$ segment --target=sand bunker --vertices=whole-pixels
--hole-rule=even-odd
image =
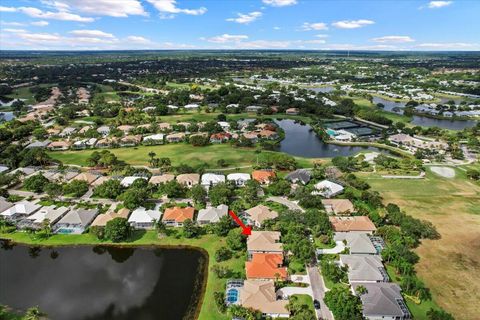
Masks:
[[[440,176],[447,178],[454,178],[455,176],[455,171],[453,168],[447,167],[430,167],[431,171]]]

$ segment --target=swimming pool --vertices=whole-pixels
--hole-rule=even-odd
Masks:
[[[227,290],[226,298],[227,302],[227,304],[235,304],[238,300],[238,290],[234,288],[231,288]]]
[[[336,134],[336,132],[335,131],[331,129],[327,129],[326,131],[329,136],[335,136]]]
[[[74,232],[74,230],[73,229],[61,228],[57,230],[57,233],[60,234],[70,234]]]

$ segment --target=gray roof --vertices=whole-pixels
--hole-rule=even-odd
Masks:
[[[98,214],[98,210],[96,209],[75,209],[73,210],[68,212],[58,223],[59,224],[68,224],[81,225],[84,227],[88,226]]]
[[[310,181],[311,177],[311,172],[305,169],[298,169],[288,174],[285,178],[286,179],[290,181],[296,183],[294,182],[300,181],[304,184],[306,184]]]
[[[347,245],[350,249],[350,254],[376,254],[377,251],[369,237],[366,233],[348,232],[339,232],[335,234],[334,239],[336,241],[342,241],[346,239]]]
[[[376,255],[354,255],[340,255],[340,260],[342,264],[348,266],[348,274],[349,282],[377,281],[378,282],[388,281],[388,276],[382,262],[380,257]]]
[[[228,206],[222,204],[216,207],[210,207],[205,209],[201,209],[198,213],[197,221],[208,221],[212,223],[215,223],[219,221],[221,217],[226,216],[228,212]]]
[[[26,148],[46,148],[51,142],[50,140],[46,140],[44,141],[35,141],[26,146]]]
[[[3,197],[0,197],[0,212],[2,212],[12,207],[13,205],[14,204],[8,201]]]
[[[363,315],[368,318],[373,317],[389,317],[401,319],[407,319],[410,317],[410,313],[403,300],[400,287],[394,283],[355,283],[351,285],[355,291],[360,285],[365,287],[367,291],[366,293],[359,295],[361,299],[363,307]]]

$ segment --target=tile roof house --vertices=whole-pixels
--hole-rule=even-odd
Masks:
[[[74,177],[72,180],[85,181],[90,185],[91,184],[98,178],[100,177],[100,175],[91,173],[89,172],[82,172]]]
[[[171,208],[167,208],[164,213],[162,219],[163,222],[168,226],[173,226],[178,227],[182,226],[185,221],[185,220],[189,219],[193,221],[195,208],[191,207],[187,207],[183,208],[179,207],[175,207]]]
[[[121,125],[117,127],[117,129],[125,133],[128,133],[134,129],[136,127],[129,125]]]
[[[163,174],[159,175],[155,175],[150,178],[149,183],[152,184],[157,185],[169,182],[175,179],[175,176],[171,174]]]
[[[158,126],[161,131],[170,131],[172,128],[171,124],[169,123],[159,123]]]
[[[273,140],[278,138],[279,136],[277,132],[276,131],[268,130],[261,130],[258,134],[261,138],[266,139]]]
[[[57,207],[54,205],[46,206],[41,208],[36,212],[24,219],[30,221],[30,226],[37,229],[41,227],[44,220],[47,219],[49,220],[51,226],[58,222],[70,209],[69,207]]]
[[[237,187],[241,187],[245,185],[247,181],[251,179],[249,174],[245,173],[232,173],[227,175],[227,181],[232,181]]]
[[[273,318],[280,317],[288,318],[290,313],[287,308],[288,300],[277,300],[275,289],[274,281],[250,280],[245,280],[243,287],[239,288],[239,304],[246,308],[250,308],[261,311],[265,315]]]
[[[206,173],[202,175],[201,180],[201,185],[207,188],[211,187],[220,183],[224,183],[225,181],[225,176],[220,174]]]
[[[13,206],[11,206],[0,213],[1,216],[8,220],[15,220],[26,217],[32,214],[42,207],[40,206],[42,205],[35,204],[29,201],[25,200],[21,201],[13,204]],[[7,206],[9,205],[5,204],[3,204]]]
[[[219,222],[220,218],[227,215],[228,213],[228,206],[223,204],[220,205],[216,207],[208,207],[204,209],[199,210],[197,217],[197,222],[202,225],[211,223],[215,223]]]
[[[342,193],[343,193],[344,189],[343,186],[328,180],[324,180],[314,185],[316,190],[311,193],[314,195],[320,195],[326,198],[330,198]]]
[[[325,209],[328,214],[350,214],[354,212],[355,210],[353,205],[351,201],[347,199],[322,199],[322,204],[324,205]]]
[[[156,204],[155,208],[151,210],[143,207],[136,208],[131,214],[128,220],[131,226],[137,229],[153,229],[155,225],[155,221],[159,221],[162,214],[160,210],[160,204]]]
[[[61,234],[82,234],[85,230],[98,214],[98,209],[72,209],[55,224],[55,232]]]
[[[96,187],[102,184],[107,181],[112,179],[112,177],[110,176],[102,176],[98,177],[98,179],[94,180],[91,184],[92,187]]]
[[[252,173],[252,178],[257,181],[261,184],[269,184],[271,180],[273,180],[276,176],[275,172],[270,170],[254,170]]]
[[[299,110],[298,108],[288,108],[290,109],[286,109],[286,114],[289,115],[298,115],[300,111]]]
[[[126,208],[121,208],[116,212],[112,210],[107,212],[103,214],[99,214],[94,220],[91,225],[93,228],[93,226],[100,227],[105,227],[108,221],[110,221],[114,219],[115,218],[123,218],[128,219],[130,212],[130,210]]]
[[[254,253],[251,258],[251,260],[245,263],[246,275],[247,279],[279,280],[287,280],[287,268],[283,266],[283,254],[273,253]]]
[[[283,253],[283,245],[280,241],[281,236],[280,232],[272,231],[252,231],[251,235],[248,236],[247,243],[247,250],[250,257],[254,253]]]
[[[141,143],[142,139],[142,135],[130,135],[120,138],[119,143],[120,146],[124,147],[128,147],[135,146]]]
[[[349,249],[349,254],[369,254],[373,255],[378,254],[378,252],[370,238],[367,234],[363,233],[350,233],[339,232],[334,234],[334,241],[345,241],[346,245]]]
[[[66,141],[53,141],[48,145],[48,149],[54,151],[68,150],[71,144],[70,142]]]
[[[231,134],[225,132],[221,132],[219,133],[215,133],[210,136],[210,142],[213,143],[222,143],[227,141],[230,140],[231,136]]]
[[[174,143],[183,141],[185,139],[186,135],[184,132],[178,132],[180,133],[176,133],[170,134],[166,136],[166,140],[171,143]]]
[[[42,141],[35,141],[27,145],[25,148],[29,149],[34,148],[47,148],[48,146],[51,142],[50,140],[46,140]]]
[[[384,319],[407,320],[412,318],[410,313],[401,294],[401,289],[397,283],[354,283],[352,286],[353,291],[359,296],[362,302],[362,310],[363,316],[367,319]],[[367,291],[361,294],[357,291],[359,286],[363,286]]]
[[[293,183],[300,183],[304,185],[308,184],[308,183],[311,179],[311,173],[309,170],[303,169],[298,169],[294,171],[285,176],[285,179]]]
[[[110,133],[110,127],[108,126],[102,126],[98,127],[96,131],[101,134],[101,135],[105,137],[109,135]]]
[[[98,140],[95,146],[98,148],[108,148],[113,146],[117,144],[118,140],[116,137],[111,137],[113,138],[108,138],[100,139]]]
[[[329,219],[335,232],[360,232],[371,233],[376,230],[376,228],[372,221],[366,216],[356,216],[346,217],[331,216]]]
[[[261,227],[264,221],[269,219],[273,219],[278,217],[278,213],[276,211],[270,210],[270,208],[264,205],[258,205],[245,211],[245,219],[246,217],[248,225],[253,225],[257,227]]]
[[[258,140],[258,134],[255,132],[245,132],[247,133],[243,133],[243,137],[248,140],[249,140],[253,143],[256,143]]]
[[[348,278],[350,283],[357,282],[388,282],[389,278],[387,273],[383,265],[381,258],[377,255],[354,255],[352,254],[348,255],[340,254],[340,262],[341,266],[348,266]]]
[[[192,173],[188,174],[181,174],[176,177],[177,182],[188,187],[189,188],[193,187],[195,185],[199,184],[200,179],[200,175],[195,173]]]

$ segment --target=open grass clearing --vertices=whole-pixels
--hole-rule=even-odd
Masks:
[[[380,192],[384,199],[384,203],[397,203],[406,213],[418,218],[430,221],[434,224],[441,235],[441,240],[424,240],[416,251],[420,258],[420,262],[415,266],[420,277],[431,290],[433,298],[436,303],[459,319],[471,320],[478,319],[478,301],[480,301],[480,239],[480,186],[466,179],[463,171],[455,169],[456,177],[449,179],[444,178],[427,171],[425,179],[412,180],[384,179],[375,174],[358,174],[366,178],[372,189]]]

